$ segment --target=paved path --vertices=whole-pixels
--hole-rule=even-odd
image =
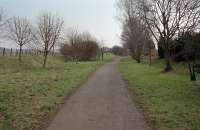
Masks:
[[[107,64],[102,67],[96,72],[94,74],[78,91],[67,100],[63,108],[59,111],[57,115],[50,125],[46,130],[151,130],[145,122],[142,115],[138,112],[135,105],[129,96],[128,91],[124,82],[121,77],[117,67],[119,60],[117,59],[112,62]]]

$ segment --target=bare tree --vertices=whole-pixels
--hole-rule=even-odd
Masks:
[[[79,32],[77,28],[73,28],[73,29],[68,30],[65,44],[61,49],[62,53],[64,54],[66,58],[70,58],[71,59],[77,63],[79,62],[77,61],[85,61],[95,59],[95,58],[99,51],[99,47],[96,39],[88,32]]]
[[[71,53],[73,61],[76,61],[77,64],[79,59],[78,60],[79,55],[78,57],[79,53],[79,46],[81,39],[79,30],[76,28],[72,28],[70,29],[69,29],[67,33],[66,44],[69,44],[71,47],[71,51],[72,55]]]
[[[31,42],[32,38],[32,35],[31,26],[29,22],[26,18],[14,17],[9,21],[9,33],[10,31],[8,38],[12,40],[17,43],[18,46],[19,44],[19,61],[23,60],[22,59],[22,47],[27,44]]]
[[[44,57],[43,68],[47,67],[46,66],[46,62],[47,62],[48,55],[59,41],[61,37],[63,27],[64,23],[64,21],[59,17],[51,15],[53,14],[47,13],[43,13],[45,14],[40,15],[38,21],[36,36],[38,42],[42,45],[44,52]]]
[[[200,1],[198,0],[147,0],[138,0],[137,6],[140,13],[140,15],[145,21],[148,26],[148,28],[157,42],[159,42],[159,39],[163,40],[162,41],[162,45],[165,51],[165,55],[166,63],[165,71],[170,71],[172,68],[170,61],[170,40],[171,40],[179,34],[179,32],[183,32],[194,31],[199,26],[200,14]]]
[[[136,9],[136,1],[132,0],[120,0],[118,3],[118,7],[120,10],[120,20],[123,26],[123,31],[121,37],[122,40],[125,45],[126,43],[131,53],[132,58],[133,58],[139,63],[141,62],[141,58],[143,53],[144,44],[145,45],[151,37],[148,30],[145,22],[139,15]]]

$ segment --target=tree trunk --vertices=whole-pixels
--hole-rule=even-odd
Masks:
[[[78,60],[79,62],[78,56],[75,57],[76,64],[78,64]]]
[[[22,61],[22,45],[20,45],[19,57],[19,61]]]
[[[46,50],[44,53],[44,57],[43,68],[46,68],[46,64],[48,55],[48,52]]]
[[[139,54],[136,59],[137,63],[141,63],[141,59]]]
[[[10,56],[12,56],[12,51],[13,53],[12,47],[10,51]]]
[[[138,58],[137,63],[141,63],[141,60],[139,59]]]
[[[170,56],[169,42],[170,41],[163,42],[166,44],[164,44],[165,46],[165,55],[166,65],[164,71],[164,72],[168,72],[172,70],[173,69],[171,65]]]
[[[188,65],[190,73],[190,77],[191,81],[196,81],[196,76],[193,68],[191,64],[189,62],[188,64],[190,65]]]
[[[3,56],[5,56],[5,48],[3,48]]]
[[[149,48],[149,63],[150,67],[152,63],[152,57],[151,48]]]
[[[136,59],[137,63],[141,63],[141,50],[138,46],[136,53]]]
[[[171,71],[173,69],[171,65],[170,58],[171,57],[166,57],[166,65],[164,71],[167,72]]]
[[[104,53],[103,49],[101,49],[102,61],[104,60]]]

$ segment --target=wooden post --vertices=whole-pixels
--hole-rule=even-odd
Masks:
[[[5,48],[3,48],[3,56],[5,56]]]
[[[13,53],[12,47],[10,51],[10,56],[12,56],[12,51]]]
[[[18,56],[18,50],[16,50],[16,56]]]

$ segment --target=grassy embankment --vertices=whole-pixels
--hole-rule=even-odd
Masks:
[[[122,60],[119,67],[124,77],[128,82],[130,91],[133,96],[133,99],[137,102],[140,109],[144,112],[147,119],[150,123],[154,129],[165,130],[195,130],[200,129],[200,81],[195,82],[191,82],[188,73],[187,69],[187,65],[182,63],[178,64],[174,64],[175,71],[169,73],[163,74],[161,72],[164,67],[164,62],[158,60],[154,61],[154,63],[151,67],[146,64],[139,64],[132,60],[133,59],[127,58]]]
[[[0,121],[0,130],[34,130],[38,128],[43,120],[53,114],[58,106],[63,102],[65,98],[69,96],[82,82],[86,80],[89,75],[100,65],[106,62],[112,58],[111,56],[106,56],[104,62],[100,61],[86,62],[81,62],[77,64],[72,62],[66,62],[59,56],[54,57],[50,56],[48,60],[48,65],[47,69],[42,69],[42,57],[23,57],[23,61],[21,64],[17,59],[17,57],[0,57]]]

